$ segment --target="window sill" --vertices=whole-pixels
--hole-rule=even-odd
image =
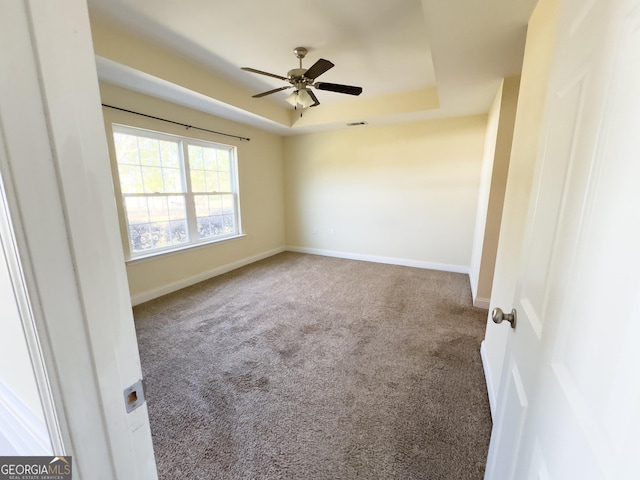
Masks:
[[[163,257],[181,253],[191,250],[237,239],[248,236],[245,234],[239,234],[236,235],[194,244],[190,244],[142,255],[137,255],[125,260],[126,265],[153,260]]]

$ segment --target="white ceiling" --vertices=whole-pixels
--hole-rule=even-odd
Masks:
[[[343,126],[342,117],[331,118],[331,110],[350,111],[348,118],[362,120],[375,124],[483,113],[488,111],[501,78],[520,73],[527,21],[537,0],[320,0],[207,0],[87,0],[92,21],[131,31],[162,48],[196,62],[203,68],[229,79],[246,89],[246,96],[286,85],[284,81],[240,70],[245,66],[285,76],[287,71],[299,65],[292,48],[303,46],[310,50],[302,66],[308,68],[319,58],[330,59],[336,66],[320,77],[320,81],[362,86],[363,94],[358,97],[316,90],[321,105],[309,111],[309,116],[316,115],[317,121],[295,128],[265,119],[246,108],[222,104],[219,100],[181,86],[172,89],[171,83],[109,60],[99,58],[98,71],[102,79],[230,118],[287,134]],[[371,107],[375,101],[436,88],[439,108],[407,108],[402,102],[374,111]],[[284,100],[289,92],[285,91],[251,101],[272,103],[283,109],[292,109]]]

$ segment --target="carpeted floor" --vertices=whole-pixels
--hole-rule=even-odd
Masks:
[[[157,463],[160,479],[482,479],[491,429],[490,415],[479,350],[487,318],[486,311],[472,308],[467,275],[292,253],[284,253],[142,305],[134,309]]]

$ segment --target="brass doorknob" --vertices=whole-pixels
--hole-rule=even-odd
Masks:
[[[494,323],[499,324],[503,321],[506,321],[510,323],[512,328],[515,328],[516,323],[517,313],[514,308],[510,314],[506,314],[499,308],[494,308],[492,312],[492,319]]]

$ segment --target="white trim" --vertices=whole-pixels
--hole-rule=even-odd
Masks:
[[[473,299],[475,303],[475,299],[477,295],[477,286],[478,276],[474,270],[473,263],[471,263],[469,267],[469,273],[468,273],[471,290],[472,295],[472,299]]]
[[[473,305],[474,307],[483,309],[488,310],[490,306],[490,298],[478,297],[473,300]]]
[[[21,456],[37,456],[52,455],[52,449],[46,422],[33,413],[29,407],[8,387],[0,380],[0,437],[4,437],[7,443]]]
[[[169,247],[167,250],[155,251],[146,255],[136,256],[125,260],[125,264],[127,265],[139,263],[147,261],[152,261],[157,260],[161,257],[166,257],[174,254],[178,254],[190,250],[198,248],[205,247],[215,244],[246,237],[248,236],[245,233],[216,239],[205,242],[183,245],[176,248]]]
[[[493,380],[491,376],[489,365],[488,355],[486,349],[485,341],[483,340],[481,343],[480,353],[484,372],[487,389],[492,419],[495,423],[496,417],[497,407],[496,403],[497,399]]]
[[[468,274],[468,267],[464,266],[421,261],[391,257],[374,256],[361,254],[293,246],[287,246],[274,249],[221,266],[180,280],[172,283],[131,296],[131,302],[133,306],[149,301],[209,279],[286,251],[348,259],[405,266],[417,268]]]
[[[131,302],[133,306],[143,303],[209,279],[264,259],[285,251],[285,247],[280,247],[259,254],[236,261],[201,273],[163,286],[158,288],[146,291],[131,297]]]
[[[473,269],[473,264],[469,268],[469,280],[471,289],[473,304],[474,307],[483,309],[488,310],[490,305],[490,298],[481,297],[477,297],[477,284],[478,278]]]
[[[13,289],[13,293],[20,318],[35,380],[38,387],[39,396],[45,420],[49,445],[56,452],[64,452],[64,444],[46,367],[37,327],[22,268],[20,262],[16,240],[3,183],[0,174],[0,256],[4,255],[4,257]],[[0,135],[0,147],[4,147],[3,140]],[[2,384],[0,380],[0,396],[2,393]],[[2,398],[0,398],[0,410],[2,407]],[[4,433],[0,427],[0,433]]]
[[[13,45],[11,49],[0,49],[0,63],[14,65],[15,75],[0,76],[0,113],[3,143],[0,167],[24,278],[62,436],[62,452],[54,451],[55,455],[74,455],[74,470],[81,472],[97,472],[104,478],[157,479],[153,448],[146,406],[129,413],[124,409],[122,391],[142,377],[124,264],[96,74],[86,2],[82,0],[61,0],[56,3],[31,1],[7,2],[0,17],[0,42]]]
[[[447,264],[394,257],[387,257],[354,253],[350,252],[336,251],[303,247],[295,246],[287,246],[285,250],[294,252],[333,257],[371,262],[404,266],[457,273],[468,274],[470,270],[468,266],[461,265]]]
[[[18,249],[4,185],[0,173],[0,257],[3,253],[12,284],[16,306],[18,310],[33,371],[39,394],[48,433],[48,440],[54,452],[61,454],[65,451],[61,428],[55,406],[48,374],[44,359],[34,313],[29,296],[23,269],[19,257]],[[0,135],[0,146],[4,147],[3,139]]]

